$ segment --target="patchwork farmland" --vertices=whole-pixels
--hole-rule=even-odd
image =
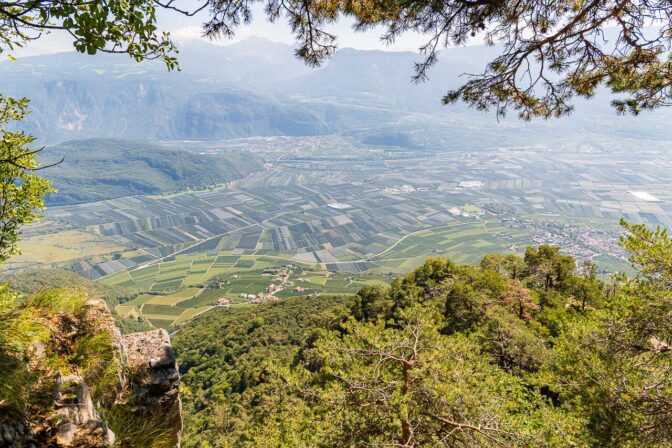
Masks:
[[[656,224],[672,222],[671,197],[665,181],[669,157],[662,152],[639,153],[641,161],[654,166],[644,178],[630,163],[628,149],[610,150],[608,155],[595,148],[588,156],[581,145],[559,152],[545,148],[481,148],[477,150],[440,151],[360,145],[349,138],[327,137],[245,139],[228,142],[193,143],[195,152],[217,152],[220,148],[252,151],[267,162],[267,169],[217,189],[161,196],[138,196],[48,209],[42,222],[25,230],[21,244],[23,254],[13,258],[3,268],[13,270],[42,265],[65,267],[97,281],[129,287],[140,293],[136,299],[118,307],[118,314],[148,319],[154,326],[173,327],[224,300],[234,307],[281,284],[263,272],[269,269],[291,269],[283,287],[269,295],[279,298],[291,295],[352,293],[365,284],[383,282],[420,264],[429,254],[447,256],[459,262],[476,263],[487,252],[521,252],[527,245],[551,243],[579,259],[594,259],[611,271],[624,269],[624,257],[617,246],[619,217]]]
[[[472,229],[470,234],[484,236],[473,240],[473,246],[466,254],[474,262],[485,248],[503,250],[522,242],[525,233],[498,225],[489,229],[485,221],[475,218],[478,212],[470,214],[465,211],[470,205],[457,202],[446,204],[441,192],[423,191],[405,196],[392,194],[379,188],[363,185],[338,184],[319,187],[298,186],[270,189],[233,189],[179,195],[168,197],[130,197],[90,204],[55,208],[48,211],[48,220],[89,235],[115,250],[75,261],[71,267],[91,279],[105,278],[126,270],[141,287],[156,290],[169,290],[201,280],[206,274],[211,275],[244,261],[266,264],[273,262],[296,263],[338,272],[359,272],[384,269],[398,272],[390,259],[414,258],[427,253],[445,253],[457,244],[450,234],[465,236],[464,229]],[[443,229],[441,237],[432,242],[417,232],[431,229]],[[472,246],[469,240],[459,242],[461,248]],[[348,204],[345,209],[329,206],[335,204]],[[377,262],[384,257],[387,262],[383,265]],[[46,236],[34,235],[35,240]],[[427,243],[433,247],[427,252]]]
[[[129,272],[118,273],[103,280],[106,284],[136,288],[141,287],[150,289],[147,293],[138,295],[135,299],[117,306],[115,312],[126,318],[146,319],[155,327],[167,328],[174,327],[215,306],[233,306],[277,300],[287,297],[327,294],[353,294],[363,287],[378,284],[387,284],[388,276],[370,273],[358,275],[336,273],[290,265],[278,265],[277,261],[258,257],[200,256],[183,256],[178,260],[160,264],[158,269],[152,266]],[[195,271],[193,266],[206,267],[205,271]],[[227,262],[234,259],[234,263]]]
[[[456,256],[461,261],[475,262],[487,252],[512,250],[524,243],[527,232],[501,225],[498,219],[478,215],[481,210],[475,206],[473,215],[466,212],[470,205],[454,202],[449,206],[441,204],[441,193],[426,191],[403,197],[368,185],[336,184],[319,187],[292,186],[270,189],[245,189],[235,188],[162,197],[130,197],[83,205],[53,208],[48,211],[47,221],[102,242],[97,253],[72,260],[69,267],[81,274],[108,284],[132,288],[143,293],[135,299],[117,307],[118,315],[148,320],[155,327],[173,327],[223,301],[230,305],[248,303],[258,297],[265,299],[314,294],[352,294],[367,284],[387,282],[394,275],[420,264],[428,254]],[[292,271],[287,281],[293,286],[267,294],[273,283],[263,271],[288,267]],[[44,227],[27,240],[57,239],[63,232],[47,233]],[[213,279],[221,280],[214,288],[211,284]]]

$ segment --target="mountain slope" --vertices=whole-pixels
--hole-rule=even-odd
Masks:
[[[47,162],[65,157],[64,162],[55,167],[44,170],[43,174],[52,181],[58,193],[48,196],[47,201],[50,205],[87,202],[137,194],[155,194],[190,189],[198,189],[240,178],[262,167],[261,160],[247,152],[230,152],[220,155],[202,155],[179,149],[167,149],[155,144],[111,139],[90,139],[69,141],[45,150]]]
[[[422,57],[412,52],[363,51],[345,48],[339,51],[319,69],[309,69],[293,56],[293,47],[256,38],[225,47],[197,41],[183,44],[180,54],[182,72],[169,72],[158,62],[136,63],[121,55],[102,55],[95,57],[72,53],[22,58],[17,62],[0,62],[0,78],[3,94],[31,97],[31,114],[21,126],[45,144],[90,137],[171,140],[196,139],[200,140],[279,135],[302,136],[348,132],[383,126],[393,130],[409,120],[412,128],[426,132],[441,127],[456,136],[454,144],[472,143],[469,135],[464,135],[467,128],[500,133],[509,129],[529,144],[530,132],[539,142],[551,137],[562,139],[570,132],[578,131],[598,135],[616,133],[637,138],[669,138],[669,111],[662,110],[640,115],[636,120],[618,118],[609,104],[612,96],[601,90],[591,101],[577,100],[575,115],[560,121],[522,123],[514,116],[499,123],[494,114],[473,111],[461,104],[442,106],[440,100],[445,93],[465,81],[464,73],[479,73],[498,51],[497,47],[476,46],[443,50],[436,65],[429,70],[429,82],[412,84],[413,64]]]
[[[195,41],[183,47],[180,55],[183,71],[169,73],[161,64],[151,61],[139,64],[119,55],[104,55],[94,58],[85,55],[70,53],[23,58],[15,62],[0,62],[0,77],[3,95],[31,98],[31,114],[21,126],[44,144],[79,138],[176,139],[216,139],[266,135],[312,135],[334,133],[350,127],[355,123],[389,119],[395,111],[383,113],[365,108],[290,99],[284,94],[282,84],[306,73],[309,69],[294,57],[290,46],[257,39],[250,39],[235,45],[224,47]]]

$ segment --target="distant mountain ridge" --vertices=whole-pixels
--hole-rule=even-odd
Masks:
[[[339,132],[357,123],[389,120],[397,111],[384,111],[347,105],[293,99],[288,89],[289,81],[304,75],[310,70],[293,56],[290,46],[257,39],[226,47],[199,42],[188,43],[180,52],[182,72],[168,72],[160,63],[151,61],[139,64],[119,55],[100,55],[94,58],[74,53],[29,57],[17,61],[0,64],[0,77],[3,94],[31,98],[31,114],[22,126],[42,143],[53,143],[71,139],[109,137],[136,139],[215,139],[271,135],[315,135]]]
[[[576,115],[551,126],[538,121],[531,125],[520,123],[515,117],[501,125],[493,113],[476,112],[461,105],[442,106],[440,100],[447,90],[464,82],[463,73],[478,73],[497,53],[497,47],[477,46],[447,49],[441,52],[438,63],[429,71],[430,81],[416,85],[411,82],[413,63],[421,59],[420,55],[410,52],[365,51],[348,48],[340,50],[319,69],[310,69],[295,57],[291,46],[255,37],[224,47],[197,40],[183,43],[179,55],[182,71],[169,73],[161,63],[153,61],[138,64],[122,55],[103,54],[93,57],[72,52],[24,58],[0,63],[0,78],[3,94],[30,97],[32,113],[21,126],[45,144],[84,138],[116,138],[149,140],[218,139],[276,135],[303,136],[358,132],[363,129],[385,128],[383,133],[395,132],[399,122],[415,115],[421,116],[415,123],[445,127],[463,136],[465,125],[487,130],[536,132],[540,136],[554,135],[560,138],[570,130],[601,134],[614,132],[638,138],[667,138],[666,128],[670,113],[663,111],[643,115],[636,120],[618,120],[609,105],[610,98],[602,94],[592,101],[578,101]]]
[[[263,161],[247,151],[231,152],[215,155],[203,155],[180,149],[167,149],[155,144],[145,142],[114,139],[89,139],[70,141],[49,148],[46,157],[53,161],[65,156],[65,161],[56,167],[42,171],[43,175],[52,181],[58,192],[47,196],[47,204],[60,205],[87,202],[138,194],[157,194],[189,189],[199,189],[241,178],[263,167]]]

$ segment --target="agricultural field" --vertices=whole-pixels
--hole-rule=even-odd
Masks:
[[[323,269],[340,272],[364,272],[378,268],[373,259],[386,253],[405,237],[419,231],[456,225],[480,227],[480,209],[464,204],[456,198],[447,203],[443,193],[436,191],[420,191],[407,195],[396,195],[374,186],[345,184],[326,184],[317,189],[309,186],[292,186],[270,189],[261,188],[246,190],[234,188],[161,197],[135,196],[91,204],[53,208],[49,211],[51,220],[98,238],[101,247],[114,247],[120,249],[106,257],[73,256],[70,268],[92,279],[104,278],[126,272],[128,282],[140,282],[143,288],[159,291],[197,283],[208,273],[225,272],[233,266],[244,269],[251,262],[265,263],[281,261],[318,266]],[[160,269],[151,282],[145,268]],[[36,235],[26,239],[25,245],[45,235]],[[482,228],[482,234],[488,235],[487,228]]]
[[[441,228],[420,231],[409,235],[398,242],[386,252],[370,260],[382,267],[378,271],[388,268],[393,272],[398,273],[406,272],[420,265],[429,254],[447,257],[459,263],[478,263],[483,256],[489,253],[495,253],[514,252],[525,246],[530,234],[524,230],[507,227],[495,222],[480,221],[476,222],[458,223]]]
[[[129,248],[122,243],[105,238],[96,233],[79,230],[68,230],[60,232],[34,235],[26,239],[21,245],[21,252],[6,262],[4,267],[8,269],[26,268],[63,262],[74,259],[93,258],[126,251]]]
[[[118,308],[120,314],[148,320],[152,325],[172,328],[226,298],[232,306],[244,305],[273,284],[263,270],[291,266],[289,280],[296,285],[273,294],[277,298],[308,294],[350,294],[369,282],[384,282],[421,264],[428,255],[446,256],[458,262],[477,263],[483,255],[493,252],[521,253],[528,245],[553,244],[579,260],[598,260],[603,275],[627,269],[626,255],[618,248],[619,219],[672,226],[672,197],[666,180],[672,157],[661,151],[638,149],[637,162],[649,165],[645,176],[637,170],[631,147],[570,145],[553,148],[520,147],[437,150],[430,147],[405,148],[364,145],[348,137],[327,136],[299,138],[271,137],[219,142],[193,142],[193,151],[207,153],[228,150],[250,151],[266,163],[265,169],[216,189],[155,196],[131,196],[97,202],[48,208],[41,224],[27,227],[20,246],[24,253],[4,266],[11,271],[41,264],[63,267],[100,282],[133,287],[143,294]],[[213,288],[212,279],[224,279]]]
[[[175,323],[179,324],[211,308],[216,303],[217,299],[211,300],[202,300],[208,304],[200,306],[194,306],[193,299],[199,296],[204,289],[186,288],[171,294],[162,295],[146,294],[142,294],[130,301],[120,305],[115,308],[115,312],[122,317],[129,318],[144,319],[156,327],[161,328],[168,328]]]
[[[359,275],[337,273],[294,265],[283,265],[263,257],[231,257],[223,255],[216,257],[185,257],[178,261],[158,265],[159,269],[148,267],[131,273],[125,272],[101,280],[106,284],[140,288],[146,287],[147,278],[153,278],[149,291],[116,307],[115,312],[125,318],[144,319],[154,326],[168,329],[173,328],[201,313],[221,304],[222,299],[226,299],[226,306],[241,306],[299,296],[354,294],[364,286],[389,283],[389,276],[371,273]],[[190,265],[209,265],[209,269],[201,272],[197,283],[191,276],[193,271],[180,269]],[[225,270],[214,264],[217,260],[230,261],[235,258],[237,263],[228,263]],[[161,275],[172,275],[167,279]],[[279,272],[274,275],[268,272]]]

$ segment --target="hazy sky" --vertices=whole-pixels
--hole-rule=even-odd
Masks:
[[[384,49],[392,51],[416,51],[423,41],[422,37],[410,33],[401,37],[394,45],[389,46],[379,40],[383,30],[373,30],[366,33],[356,33],[351,29],[352,21],[343,20],[329,29],[338,36],[338,48],[350,47],[361,49]],[[274,24],[270,23],[263,13],[263,4],[258,4],[255,8],[254,20],[251,24],[240,27],[234,40],[221,39],[212,43],[223,45],[227,45],[251,36],[263,37],[273,41],[293,44],[294,40],[286,23],[282,19]],[[188,39],[198,39],[201,35],[202,24],[208,17],[207,12],[203,12],[199,15],[194,17],[186,17],[179,14],[160,10],[158,19],[160,28],[171,32],[177,42]],[[18,50],[14,54],[19,57],[72,50],[71,40],[65,34],[56,32],[28,44],[27,48]],[[184,0],[180,7],[187,7],[195,2],[191,0]]]

